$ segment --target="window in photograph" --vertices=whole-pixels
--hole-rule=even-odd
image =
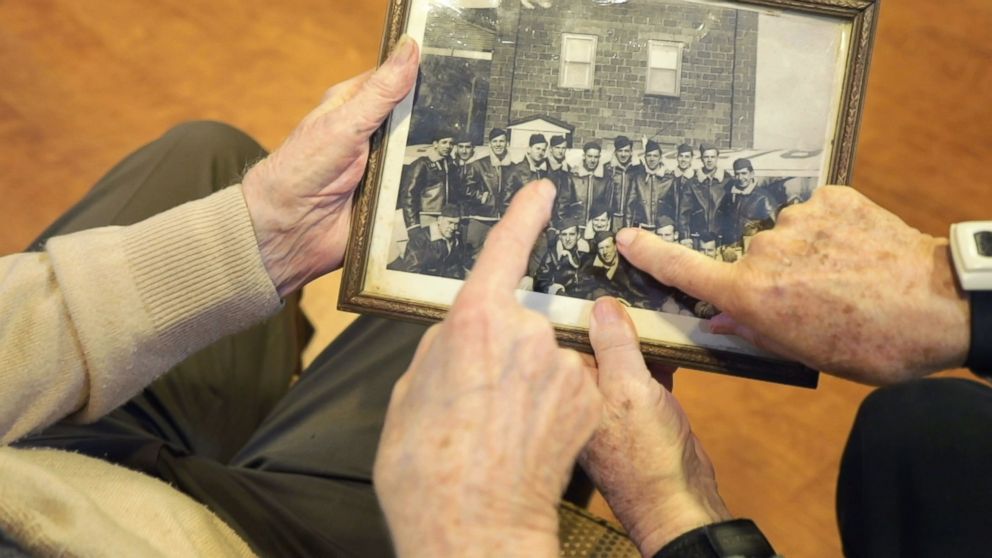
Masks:
[[[678,97],[680,93],[682,56],[683,43],[649,40],[646,88],[646,94]]]
[[[562,33],[561,61],[559,86],[563,88],[578,89],[592,89],[595,64],[595,59],[597,43],[597,37],[593,35],[586,35]]]

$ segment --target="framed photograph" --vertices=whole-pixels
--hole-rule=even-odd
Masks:
[[[704,322],[720,310],[659,283],[618,256],[614,236],[621,227],[639,227],[728,263],[745,255],[752,235],[774,226],[780,208],[807,200],[819,185],[849,183],[878,7],[876,0],[395,0],[389,6],[382,58],[404,32],[421,44],[421,70],[416,89],[396,108],[374,141],[367,175],[358,195],[339,305],[342,309],[424,321],[442,320],[491,230],[518,189],[532,180],[549,177],[557,186],[558,197],[547,231],[538,239],[517,295],[524,305],[549,316],[562,343],[589,351],[587,326],[594,299],[614,295],[630,307],[646,357],[698,369],[809,387],[817,384],[818,372],[761,351],[736,337],[710,334]]]

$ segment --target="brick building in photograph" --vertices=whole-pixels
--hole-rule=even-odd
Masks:
[[[603,5],[587,0],[559,0],[549,9],[524,9],[519,2],[501,2],[499,9],[432,7],[424,42],[425,66],[433,68],[448,66],[462,70],[445,72],[447,81],[471,67],[474,74],[488,71],[488,76],[465,76],[466,81],[484,82],[469,102],[458,98],[466,94],[464,85],[447,88],[448,107],[471,105],[473,114],[464,119],[481,142],[481,130],[548,115],[575,128],[570,142],[574,147],[594,138],[606,142],[621,134],[636,140],[644,136],[666,144],[710,142],[722,148],[747,148],[753,144],[758,20],[758,13],[676,0],[631,0],[625,3]],[[436,81],[429,90],[441,91],[447,87]],[[425,73],[423,84],[431,81]]]
[[[575,126],[575,144],[594,138],[607,139],[623,134],[636,139],[643,135],[667,143],[710,141],[721,147],[748,147],[753,142],[755,78],[758,13],[677,1],[657,0],[632,0],[624,4],[602,5],[586,1],[565,1],[548,10],[527,10],[507,1],[500,11],[500,36],[493,55],[487,118],[490,122],[511,121],[535,114],[550,114]]]

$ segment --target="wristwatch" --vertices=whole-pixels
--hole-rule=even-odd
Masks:
[[[737,519],[703,526],[688,532],[671,541],[655,554],[653,558],[773,558],[778,556],[770,544],[752,520],[746,519]]]
[[[952,224],[950,230],[951,253],[956,274],[961,288],[970,294],[971,332],[969,351],[965,365],[977,375],[985,377],[992,376],[992,221],[973,221]]]

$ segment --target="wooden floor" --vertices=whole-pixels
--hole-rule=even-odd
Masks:
[[[2,0],[0,8],[0,255],[18,251],[81,195],[120,157],[182,120],[210,118],[232,122],[273,148],[318,99],[325,88],[375,64],[387,1],[249,0]],[[887,0],[883,5],[855,174],[855,186],[926,233],[943,235],[951,222],[992,217],[992,185],[988,166],[992,160],[992,45],[985,36],[992,23],[992,1],[968,0],[944,3],[927,0]],[[840,454],[856,408],[869,389],[826,377],[817,391],[787,388],[688,371],[679,374],[676,390],[716,465],[724,495],[734,513],[756,519],[780,551],[790,557],[827,557],[841,554],[833,509],[834,486]],[[335,312],[337,278],[332,276],[311,287],[306,304],[325,342],[351,318]]]

